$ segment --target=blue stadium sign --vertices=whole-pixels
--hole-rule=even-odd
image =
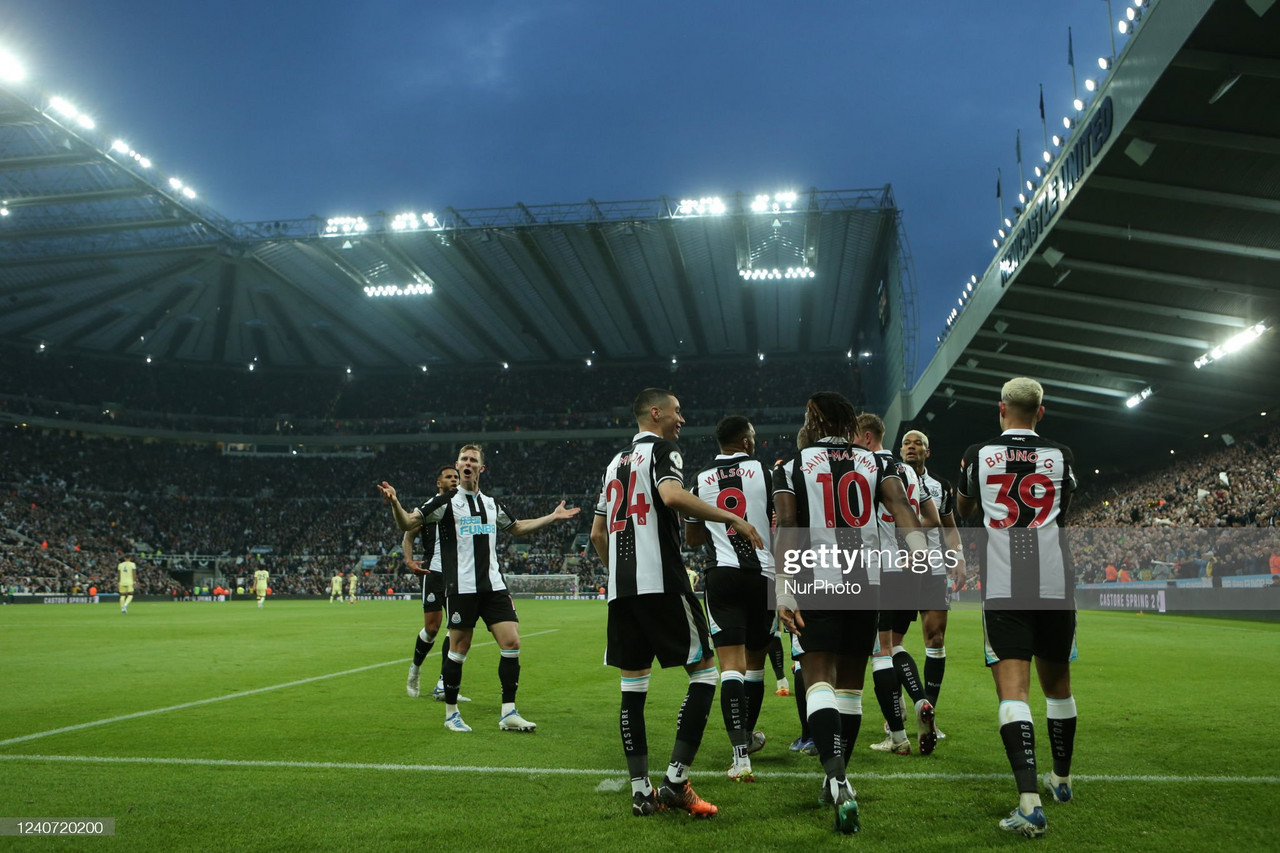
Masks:
[[[1082,133],[1077,134],[1073,144],[1059,157],[1057,165],[1047,177],[1041,191],[1019,223],[1018,229],[1012,236],[1000,263],[1000,280],[1002,286],[1007,285],[1019,267],[1033,251],[1038,242],[1054,222],[1070,192],[1083,180],[1112,134],[1114,123],[1114,113],[1112,101],[1108,95],[1099,105]]]

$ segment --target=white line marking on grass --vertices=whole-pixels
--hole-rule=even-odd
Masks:
[[[508,767],[340,762],[323,762],[143,757],[74,756],[26,754],[0,754],[0,759],[13,761],[198,766],[279,769],[322,769],[489,774],[588,776],[613,777],[626,774],[622,768],[600,769],[549,767]],[[1135,775],[1072,775],[1073,781],[1096,782],[1227,783],[1232,784],[1280,784],[1280,776],[1211,776]],[[947,781],[990,780],[1007,780],[1009,773],[982,773],[960,774],[936,773],[899,773],[853,774],[854,778],[900,781],[942,780]],[[808,772],[781,771],[756,773],[759,778],[815,779],[821,777],[821,770]]]
[[[16,737],[0,741],[0,747],[50,736],[162,713],[206,705],[223,701],[255,695],[394,665],[402,664],[411,658],[401,658],[390,661],[256,689],[154,709],[94,721]],[[552,633],[560,629],[550,629],[525,635],[521,639]],[[473,643],[471,648],[493,645],[496,641],[487,641],[480,643]]]

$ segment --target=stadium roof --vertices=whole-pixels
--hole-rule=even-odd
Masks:
[[[916,386],[901,397],[890,414],[928,430],[947,458],[957,457],[975,419],[996,430],[995,403],[1004,380],[1024,373],[1039,379],[1046,389],[1047,433],[1076,442],[1087,467],[1131,466],[1134,458],[1186,447],[1189,442],[1256,423],[1264,410],[1280,408],[1280,212],[1280,42],[1280,12],[1270,0],[1190,0],[1155,4],[1137,19],[1136,30],[1050,164],[995,256]],[[1248,339],[1250,344],[1205,363],[1203,357]],[[1038,145],[1028,144],[1027,169],[1042,162]]]
[[[108,354],[211,363],[368,368],[479,362],[531,362],[842,353],[856,346],[857,317],[870,309],[887,263],[899,259],[900,219],[889,188],[732,197],[412,212],[273,222],[233,223],[206,206],[196,192],[123,141],[104,134],[72,104],[17,82],[0,84],[0,337],[9,342],[70,346]]]

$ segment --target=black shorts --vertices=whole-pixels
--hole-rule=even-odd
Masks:
[[[465,630],[474,628],[478,621],[482,619],[488,629],[492,630],[492,625],[503,622],[518,622],[512,597],[507,590],[458,594],[449,597],[450,616],[448,622],[448,628]]]
[[[804,652],[870,656],[873,652],[877,638],[877,612],[872,610],[807,610],[800,613],[805,625],[800,629]]]
[[[605,664],[626,670],[641,670],[651,668],[655,657],[661,667],[683,666],[710,659],[712,653],[706,620],[700,603],[692,593],[656,593],[615,599],[608,604],[607,644]]]
[[[880,576],[878,630],[905,634],[911,622],[915,620],[920,594],[920,575],[904,571],[882,571]]]
[[[999,661],[1012,659],[1029,661],[1034,657],[1048,662],[1069,663],[1077,658],[1075,641],[1076,615],[1075,610],[988,610],[983,608],[983,624],[986,661],[988,667]]]
[[[882,610],[878,611],[878,628],[880,632],[890,631],[897,634],[905,635],[908,631],[911,623],[915,621],[918,610]]]
[[[429,572],[423,579],[422,599],[424,612],[439,612],[443,610],[446,602],[446,587],[443,572]]]
[[[921,576],[920,593],[921,600],[918,609],[922,611],[929,610],[950,610],[949,579],[944,575],[929,574]]]
[[[712,641],[716,648],[745,644],[747,649],[755,651],[763,649],[769,644],[775,613],[769,609],[768,596],[771,580],[758,573],[730,567],[711,567],[705,574],[705,598],[708,608]]]

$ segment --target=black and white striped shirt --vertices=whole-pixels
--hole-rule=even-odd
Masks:
[[[512,526],[516,520],[492,498],[480,492],[471,492],[458,488],[438,495],[420,508],[424,524],[435,524],[437,541],[430,569],[444,572],[447,595],[506,590],[506,586],[500,568],[496,546],[497,533]]]
[[[918,475],[912,467],[895,459],[891,451],[882,450],[876,452],[877,457],[882,458],[886,463],[903,481],[907,500],[917,519],[922,522],[921,507],[927,501],[932,500],[932,496],[923,488]],[[878,502],[877,509],[879,520],[878,528],[879,548],[897,551],[896,522],[894,517],[883,504]],[[881,564],[882,570],[902,572],[908,568],[898,559],[882,559]]]
[[[1010,429],[993,439],[972,445],[964,453],[959,493],[967,498],[980,499],[987,541],[981,551],[981,580],[984,603],[994,601],[1032,606],[1039,601],[1064,602],[1074,606],[1074,574],[1065,537],[1061,535],[1064,501],[1076,486],[1072,451],[1067,446],[1048,440],[1027,429]]]
[[[807,528],[813,546],[837,545],[844,550],[860,550],[877,542],[877,500],[881,492],[881,483],[888,478],[902,479],[889,462],[866,448],[835,437],[824,437],[783,462],[775,473],[774,490],[795,495],[797,527]],[[814,571],[814,579],[837,583],[845,580],[871,586],[879,586],[878,561],[863,561],[853,571],[842,578],[840,568],[820,568]]]
[[[926,469],[919,476],[921,487],[931,495],[941,519],[954,514],[954,489],[948,481],[936,477]],[[930,550],[945,555],[944,545],[941,527],[927,529],[927,534]],[[947,572],[945,556],[940,559],[931,560],[932,574],[945,576]]]
[[[732,455],[718,454],[714,463],[698,473],[690,491],[705,502],[742,517],[757,528],[763,539],[763,548],[757,549],[747,540],[721,523],[685,519],[694,523],[705,523],[714,551],[717,566],[735,568],[774,577],[774,559],[771,551],[770,528],[773,504],[770,471],[760,462],[743,453]]]
[[[679,542],[679,514],[662,501],[658,489],[659,483],[671,479],[683,486],[683,461],[677,445],[653,433],[640,432],[633,438],[630,446],[613,457],[604,474],[595,515],[604,517],[608,533],[608,600],[655,593],[689,591],[689,582],[684,569]]]

